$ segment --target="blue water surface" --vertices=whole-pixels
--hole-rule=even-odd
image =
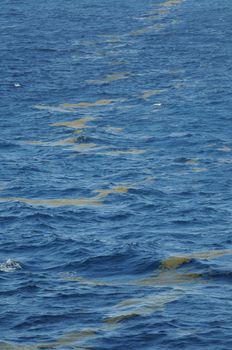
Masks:
[[[61,349],[161,350],[187,349],[228,350],[232,348],[232,268],[232,196],[231,84],[232,76],[232,5],[231,0],[117,0],[21,0],[2,0],[0,21],[1,35],[0,45],[1,77],[0,155],[1,159],[0,196],[0,350]]]

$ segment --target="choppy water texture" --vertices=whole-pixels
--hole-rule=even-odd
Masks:
[[[0,151],[1,162],[0,199],[1,250],[0,259],[0,350],[31,349],[156,350],[187,349],[228,350],[232,348],[232,240],[231,178],[232,168],[231,114],[232,0],[127,0],[49,0],[31,1],[2,0],[0,23],[1,88]]]

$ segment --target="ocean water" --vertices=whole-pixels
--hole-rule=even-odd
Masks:
[[[232,348],[232,196],[231,84],[232,30],[232,0],[64,0],[2,0],[0,22],[1,33],[0,48],[1,74],[0,159],[0,350],[70,349],[161,350],[187,349],[228,350]]]

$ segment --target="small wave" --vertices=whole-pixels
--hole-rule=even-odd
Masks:
[[[34,51],[43,52],[56,52],[57,50],[58,49],[54,48],[49,47],[51,48],[47,47],[38,47],[34,49]]]
[[[205,277],[209,279],[211,279],[215,282],[219,280],[219,281],[223,280],[224,281],[231,282],[232,278],[232,271],[220,270],[215,269],[211,269],[208,274],[203,277]]]
[[[13,272],[17,270],[22,269],[22,267],[20,263],[12,259],[8,259],[7,261],[6,259],[6,262],[0,264],[0,272]]]
[[[1,140],[0,141],[0,149],[8,149],[17,148],[20,146],[17,144],[12,142]]]

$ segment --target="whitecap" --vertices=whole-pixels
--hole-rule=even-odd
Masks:
[[[0,264],[0,272],[12,272],[16,270],[22,269],[22,267],[20,263],[12,259],[7,259],[6,262]]]

